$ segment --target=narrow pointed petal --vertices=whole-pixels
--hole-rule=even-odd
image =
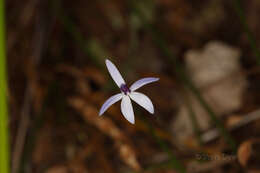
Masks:
[[[121,93],[117,94],[112,96],[107,100],[105,102],[102,106],[100,110],[99,115],[101,115],[113,104],[120,100],[123,96]]]
[[[129,122],[133,124],[135,123],[135,119],[132,105],[131,101],[129,97],[130,96],[125,96],[122,98],[121,107],[121,111],[124,116]]]
[[[116,67],[110,60],[106,59],[106,65],[109,72],[111,76],[115,82],[118,86],[120,88],[122,84],[125,84],[125,82],[120,73]]]
[[[149,112],[152,114],[154,113],[154,108],[152,103],[150,99],[145,95],[141,93],[137,92],[131,92],[129,95],[131,99],[135,101],[138,104],[144,108]]]
[[[133,83],[130,88],[131,91],[134,91],[139,88],[147,84],[158,81],[159,79],[160,78],[148,77],[147,78],[143,78]]]

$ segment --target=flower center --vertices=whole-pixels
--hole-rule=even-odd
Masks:
[[[128,92],[129,94],[131,92],[129,88],[128,88],[126,84],[122,84],[120,88],[121,92],[123,92],[126,96]]]

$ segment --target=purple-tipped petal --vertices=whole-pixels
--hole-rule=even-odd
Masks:
[[[124,84],[125,84],[125,82],[120,73],[116,67],[110,60],[106,59],[106,65],[109,72],[111,76],[115,82],[118,86],[120,88],[121,85]]]
[[[160,78],[148,77],[147,78],[143,78],[133,83],[130,88],[131,91],[134,91],[139,88],[147,84],[158,81],[159,79]]]
[[[118,101],[123,97],[122,93],[120,93],[112,96],[107,100],[105,102],[102,106],[100,110],[99,115],[102,115],[110,106]]]
[[[132,105],[131,101],[129,97],[130,96],[125,96],[122,98],[121,107],[121,111],[124,116],[129,122],[133,124],[135,123],[135,119]]]
[[[152,103],[150,99],[145,95],[141,93],[137,92],[131,92],[129,95],[131,99],[135,101],[138,104],[144,108],[149,112],[152,114],[154,113],[154,108]]]

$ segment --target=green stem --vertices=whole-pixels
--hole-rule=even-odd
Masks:
[[[65,31],[70,34],[73,39],[73,40],[80,48],[82,50],[86,53],[87,57],[90,58],[91,62],[92,62],[98,67],[101,69],[104,69],[104,58],[106,57],[110,57],[106,50],[101,46],[98,41],[94,39],[90,39],[86,40],[81,33],[78,27],[77,26],[70,18],[65,12],[62,7],[61,2],[62,1],[53,1],[52,4],[51,3],[55,15],[57,15],[61,21],[64,26]]]
[[[242,25],[245,32],[250,43],[250,45],[254,52],[257,59],[257,61],[256,59],[258,65],[260,65],[260,52],[257,46],[256,41],[254,38],[253,34],[252,33],[249,28],[248,24],[246,20],[246,18],[244,14],[244,12],[241,6],[240,0],[233,0],[233,4],[236,12],[239,18],[240,22]]]
[[[190,102],[190,98],[187,96],[183,96],[185,97],[184,100],[185,103],[188,109],[189,115],[192,125],[193,130],[196,136],[197,140],[200,145],[201,143],[202,145],[201,134],[198,121],[197,120],[196,115],[192,107],[192,104]]]
[[[186,173],[185,167],[182,164],[177,158],[175,155],[170,149],[166,143],[166,142],[161,139],[160,138],[156,133],[155,129],[149,124],[150,123],[145,122],[151,132],[152,135],[155,140],[159,145],[162,150],[167,153],[170,158],[169,162],[168,162],[174,169],[180,173]]]
[[[5,20],[5,5],[4,0],[1,0],[0,3],[0,94],[1,92],[0,99],[0,138],[1,142],[0,147],[0,172],[3,173],[9,173],[9,147],[8,128],[8,119],[7,114],[8,116],[7,101],[7,90],[6,69],[5,48]]]

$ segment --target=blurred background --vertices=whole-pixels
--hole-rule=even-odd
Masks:
[[[260,2],[256,0],[247,1],[243,0],[185,0],[99,0],[79,1],[55,0],[51,1],[39,0],[8,0],[6,4],[6,41],[8,84],[10,151],[11,173],[130,173],[145,172],[149,173],[202,172],[218,173],[223,172],[248,172],[253,173],[260,172],[260,112],[259,108],[260,98],[259,90],[260,86],[260,55],[259,51],[260,37]],[[105,62],[107,58],[115,64],[129,85],[142,77],[160,77],[159,81],[143,87],[139,91],[149,96],[155,106],[155,114],[151,115],[141,107],[133,103],[136,121],[134,125],[126,121],[121,113],[119,102],[112,106],[100,118],[97,113],[105,100],[119,91],[106,69]]]

